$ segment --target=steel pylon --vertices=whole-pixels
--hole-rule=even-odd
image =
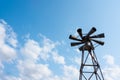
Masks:
[[[96,40],[99,38],[103,38],[105,37],[104,33],[99,34],[95,35],[92,34],[95,32],[96,32],[96,28],[94,27],[92,27],[90,31],[86,34],[83,34],[82,29],[80,28],[77,29],[77,33],[79,34],[79,37],[76,37],[72,35],[69,36],[69,39],[77,41],[75,42],[71,42],[71,46],[73,46],[71,47],[81,45],[79,48],[79,50],[82,52],[81,57],[82,55],[81,59],[81,63],[80,70],[79,80],[104,80],[104,78],[102,72],[102,71],[99,64],[96,56],[94,50],[95,49],[94,44],[95,43],[99,45],[104,45],[104,42],[102,41]]]
[[[82,58],[81,56],[81,62],[80,71],[79,80],[104,80],[104,78],[99,64],[96,56],[94,50],[90,49],[92,50],[88,50],[82,49],[82,55],[81,53]]]

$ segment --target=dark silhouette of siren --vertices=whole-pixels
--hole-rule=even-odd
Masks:
[[[104,45],[104,42],[97,40],[95,39],[98,38],[104,38],[105,37],[104,34],[105,33],[103,33],[96,35],[92,35],[96,30],[95,26],[94,28],[93,26],[92,29],[84,36],[83,37],[82,30],[81,28],[77,29],[77,31],[80,37],[80,39],[77,38],[77,37],[70,35],[69,38],[70,39],[77,41],[78,42],[71,42],[71,46],[76,46],[82,44],[86,44],[90,43],[93,48],[94,46],[93,47],[92,42],[94,42],[100,45]]]

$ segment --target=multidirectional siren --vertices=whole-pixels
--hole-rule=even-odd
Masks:
[[[96,38],[104,38],[105,37],[104,33],[99,34],[95,35],[91,35],[95,32],[96,32],[96,28],[95,27],[91,27],[93,28],[85,35],[83,35],[82,30],[81,28],[77,29],[77,33],[79,34],[80,38],[80,39],[74,36],[70,35],[69,38],[70,39],[77,41],[78,42],[71,42],[71,46],[76,46],[82,44],[86,44],[91,43],[91,45],[93,41],[94,42],[100,45],[104,45],[104,42],[102,41],[96,40]]]

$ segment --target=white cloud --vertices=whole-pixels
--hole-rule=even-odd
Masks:
[[[1,80],[22,80],[22,79],[12,76],[3,76]]]
[[[44,36],[45,35],[39,34],[39,37],[42,39],[41,46],[40,58],[46,61],[47,60],[49,59],[51,54],[54,50],[56,46],[56,42],[54,42]]]
[[[0,42],[5,43],[7,42],[8,44],[14,47],[17,47],[17,43],[16,34],[8,24],[3,20],[1,20],[0,23],[0,32],[1,30],[0,35],[0,39],[1,41]]]
[[[8,25],[7,24],[4,20],[0,20],[0,80],[18,80],[20,79],[15,79],[14,75],[13,77],[12,77],[4,74],[3,68],[4,70],[4,66],[3,62],[7,61],[7,62],[11,61],[10,62],[14,59],[17,57],[15,56],[17,56],[15,47],[17,47],[17,39],[15,34],[11,27]]]
[[[22,53],[27,59],[36,60],[40,57],[39,56],[41,49],[39,45],[39,43],[34,40],[28,39],[24,45],[24,47],[22,47],[21,51]]]
[[[109,66],[111,67],[107,67],[103,69],[103,73],[105,78],[105,80],[119,80],[120,78],[120,74],[119,76],[120,72],[120,66],[111,66],[113,67]]]
[[[16,41],[17,43],[17,41],[16,37],[12,34],[10,34],[15,32],[10,28],[9,27],[5,21],[3,20],[1,20],[0,23],[0,54],[1,52],[0,57],[0,61],[4,61],[2,60],[7,61],[12,61],[10,60],[15,59],[16,55],[16,51],[15,48],[11,47],[12,46],[16,46],[16,43],[13,42]],[[9,41],[10,39],[14,41]],[[9,34],[9,38],[8,36]]]
[[[17,43],[18,43],[16,39],[16,34],[15,33],[11,31],[12,32],[7,33],[10,34],[6,36],[8,37],[5,38],[7,38],[7,42],[14,47],[17,47]]]
[[[31,38],[27,37],[26,41],[23,46],[21,46],[17,51],[21,54],[16,54],[16,49],[18,41],[17,42],[16,34],[8,24],[3,20],[1,20],[0,23],[0,54],[0,80],[62,80],[60,79],[67,80],[74,80],[72,79],[76,78],[76,74],[78,74],[78,70],[74,67],[72,66],[68,66],[66,65],[64,57],[59,54],[56,46],[61,44],[58,42],[54,42],[43,35],[40,35],[41,40],[41,44],[37,41],[33,40],[35,39],[29,39]],[[4,61],[11,61],[16,58],[17,61],[16,62],[15,60],[16,64],[12,66],[17,66],[19,74],[17,72],[18,76],[11,75],[13,74],[7,75],[4,71],[4,65],[1,63]],[[52,70],[50,70],[49,66],[49,61],[50,59],[56,64],[61,64],[61,65],[63,69],[61,72],[63,72],[63,75],[61,76],[54,74]],[[39,60],[39,59],[47,62],[48,64],[43,64],[39,62],[36,61]],[[72,74],[74,74],[70,77],[68,76]],[[23,57],[25,58],[21,58],[21,56]]]
[[[105,55],[104,58],[106,60],[107,64],[112,65],[114,64],[114,57],[111,55]]]
[[[44,40],[42,40],[42,44],[38,43],[38,42],[32,39],[28,38],[27,39],[24,45],[25,46],[21,48],[21,53],[27,58],[33,60],[37,60],[39,58],[46,61],[47,60],[48,60],[53,51],[54,48],[55,50],[55,45],[57,44],[54,43],[49,39],[45,37],[40,37]]]
[[[0,43],[1,45],[4,44],[6,35],[6,31],[4,27],[4,24],[0,23]]]
[[[60,44],[59,42],[54,42],[44,36],[40,34],[39,36],[42,38],[43,38],[43,46],[41,47],[40,58],[46,61],[47,60],[52,58],[49,57],[52,57],[54,61],[55,62],[59,64],[65,64],[64,57],[58,54],[56,47],[56,46]]]
[[[3,72],[1,68],[0,71],[0,80],[23,80],[18,77],[8,75],[4,74],[4,70]]]
[[[48,67],[48,65],[39,64],[35,63],[34,62],[29,60],[24,60],[26,61],[19,61],[18,68],[20,72],[20,78],[23,80],[44,80],[45,77],[47,79],[50,75],[51,77],[52,72],[51,71]]]
[[[103,68],[103,72],[105,79],[106,80],[119,80],[120,78],[120,74],[119,76],[120,72],[120,66],[114,63],[114,57],[111,55],[105,55],[104,58],[107,63],[104,69]]]
[[[58,54],[57,51],[56,47],[57,43],[55,41],[55,43],[49,39],[42,35],[42,37],[40,37],[44,40],[41,40],[41,43],[43,44],[41,44],[34,40],[29,38],[27,38],[26,42],[25,42],[23,47],[21,48],[21,52],[24,57],[24,59],[19,61],[19,64],[17,65],[20,72],[20,78],[23,80],[31,80],[29,79],[36,80],[60,80],[60,76],[59,78],[56,74],[55,76],[52,71],[48,68],[48,64],[46,65],[47,64],[42,64],[37,62],[38,59],[46,61],[46,62],[50,60],[48,59],[52,59],[55,63],[61,64],[65,64],[64,57]]]
[[[53,60],[57,63],[61,64],[65,64],[65,61],[63,56],[58,55],[58,53],[56,52],[52,52],[53,58]]]
[[[6,27],[6,42],[8,42],[11,46],[16,47],[17,47],[17,41],[16,36],[17,38],[16,34],[9,25],[6,25],[5,29]]]
[[[12,48],[9,46],[5,44],[1,46],[0,47],[0,51],[1,55],[0,53],[0,59],[4,60],[4,61],[8,60],[6,61],[12,61],[10,60],[15,59],[16,55],[16,51]]]
[[[63,71],[64,75],[61,80],[78,80],[79,74],[79,70],[73,66],[69,65],[71,66],[64,65],[63,69],[64,73]]]

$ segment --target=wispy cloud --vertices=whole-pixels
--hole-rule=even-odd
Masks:
[[[9,26],[4,22],[6,21],[1,20],[3,21],[0,21],[1,22],[0,25],[0,61],[11,61],[13,58],[14,60],[17,54],[16,53],[16,49],[13,47],[16,47],[17,40],[14,32],[13,30],[9,28]],[[9,31],[9,35],[8,33]],[[14,33],[14,35],[12,34]]]
[[[0,54],[0,69],[1,67],[0,76],[1,76],[0,79],[5,80],[59,80],[63,79],[65,80],[65,77],[67,80],[68,75],[69,75],[75,71],[76,74],[77,70],[77,69],[71,66],[67,66],[67,65],[63,56],[59,55],[59,53],[56,47],[58,44],[59,46],[59,42],[54,42],[43,35],[39,35],[39,36],[42,40],[41,41],[43,42],[39,43],[40,42],[33,40],[35,39],[30,39],[28,36],[24,44],[18,48],[17,47],[20,43],[17,39],[17,38],[16,34],[8,24],[3,20],[1,20],[0,23]],[[64,66],[62,70],[63,70],[64,75],[60,76],[56,74],[54,74],[52,70],[49,68],[50,64],[49,63],[45,64],[45,63],[43,64],[39,62],[36,62],[40,60],[41,61],[50,62],[48,61],[52,59],[53,63],[56,64],[61,64],[61,66]],[[15,76],[11,74],[9,75],[4,72],[4,66],[8,66],[3,64],[3,61],[6,61],[10,64],[8,61],[12,61],[15,62],[12,60],[16,60],[16,64],[12,66],[16,66],[18,76]],[[68,68],[68,69],[65,68],[69,67]],[[72,80],[71,78],[70,80]]]

